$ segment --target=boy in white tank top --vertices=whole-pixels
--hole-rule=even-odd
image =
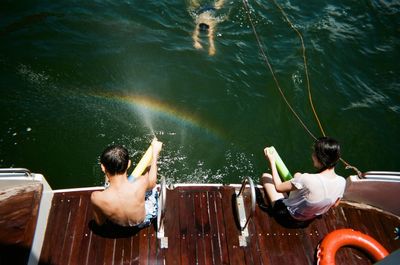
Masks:
[[[337,205],[343,196],[345,185],[345,179],[335,173],[334,168],[340,157],[340,146],[338,142],[332,138],[326,137],[321,137],[315,141],[312,157],[314,167],[318,169],[319,173],[315,174],[302,173],[296,173],[293,179],[288,181],[282,182],[278,174],[275,162],[275,155],[265,147],[264,152],[270,163],[272,174],[264,173],[261,180],[270,200],[275,218],[284,225],[291,226],[301,226],[305,225],[316,217],[325,213],[333,206]],[[286,194],[287,192],[291,192],[287,198]]]

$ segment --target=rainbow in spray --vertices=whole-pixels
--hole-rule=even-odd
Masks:
[[[195,127],[204,131],[208,134],[211,134],[215,137],[224,138],[224,134],[223,130],[214,125],[207,121],[203,118],[189,111],[182,108],[178,108],[167,102],[163,101],[147,96],[132,94],[123,95],[113,94],[96,94],[95,97],[98,97],[125,103],[130,105],[140,110],[144,110],[161,115],[178,123],[183,123],[190,126]]]

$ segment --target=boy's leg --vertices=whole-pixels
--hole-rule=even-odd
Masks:
[[[222,8],[223,4],[224,4],[224,0],[217,0],[214,5],[215,9],[219,9]]]
[[[196,0],[190,0],[189,3],[190,1],[190,6],[191,8],[195,8],[196,9],[200,7],[200,5],[198,1]]]
[[[285,197],[282,193],[277,192],[273,183],[272,177],[273,176],[267,173],[264,173],[261,178],[261,181],[262,185],[264,188],[271,203],[271,206],[273,206],[276,201],[282,199],[286,198]]]
[[[150,225],[151,221],[155,218],[157,217],[158,209],[158,192],[156,187],[151,190],[146,191],[145,198],[145,215],[146,213],[145,219],[142,223],[138,225],[138,228],[142,228],[147,226]]]
[[[209,47],[209,55],[211,56],[215,55],[216,49],[215,51],[214,38],[214,25],[212,24],[210,24],[209,33],[208,31]]]

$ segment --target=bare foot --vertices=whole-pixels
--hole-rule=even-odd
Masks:
[[[209,50],[209,54],[210,56],[214,56],[216,52],[216,51],[214,47],[210,47]]]
[[[199,42],[195,42],[194,45],[195,48],[198,49],[202,49],[203,48],[201,44]]]

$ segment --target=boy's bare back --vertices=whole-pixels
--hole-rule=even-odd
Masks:
[[[117,224],[124,226],[131,226],[139,224],[144,220],[145,216],[144,199],[145,201],[145,189],[147,186],[142,186],[145,176],[141,176],[139,179],[132,183],[127,180],[120,186],[112,185],[106,190],[102,192],[94,192],[92,195],[92,202],[102,211],[106,218]]]

